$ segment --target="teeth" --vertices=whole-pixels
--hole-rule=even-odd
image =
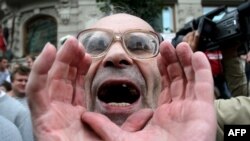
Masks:
[[[122,87],[127,87],[127,85],[126,84],[122,84]]]
[[[122,107],[129,106],[131,104],[129,103],[124,103],[126,102],[119,103],[112,102],[108,103],[108,105],[113,106],[117,106]]]

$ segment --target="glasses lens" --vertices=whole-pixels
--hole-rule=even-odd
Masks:
[[[156,35],[150,33],[138,32],[133,32],[125,34],[124,39],[124,43],[128,50],[130,54],[131,55],[136,57],[137,58],[149,58],[154,56],[157,55],[159,46],[158,39]]]
[[[79,35],[78,40],[82,43],[85,48],[86,52],[90,54],[92,57],[96,57],[100,55],[106,51],[110,44],[112,40],[112,35],[109,35],[111,34],[104,31],[86,31],[84,32],[83,32]]]

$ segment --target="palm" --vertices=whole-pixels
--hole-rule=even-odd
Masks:
[[[126,132],[125,137],[131,137],[126,140],[128,140],[132,137],[134,137],[133,141],[134,140],[143,141],[155,141],[153,140],[162,141],[182,141],[191,140],[193,141],[208,140],[212,139],[213,132],[215,131],[212,124],[213,120],[213,116],[205,114],[210,111],[213,112],[213,108],[211,105],[211,109],[207,109],[207,105],[205,103],[201,103],[197,101],[185,100],[187,101],[183,101],[173,102],[169,104],[164,104],[157,108],[151,120],[145,128],[139,132],[131,133]],[[204,131],[206,135],[207,134],[204,138]],[[212,133],[208,133],[209,130]],[[206,122],[210,120],[211,122]]]
[[[33,121],[33,125],[35,130],[36,138],[41,141],[77,141],[85,139],[86,140],[95,140],[99,138],[90,132],[87,128],[85,128],[81,121],[81,116],[85,109],[83,100],[83,96],[84,92],[82,88],[83,86],[83,76],[87,71],[90,64],[90,59],[85,56],[84,52],[81,47],[79,47],[78,41],[72,38],[65,42],[65,45],[57,53],[53,45],[47,44],[44,50],[39,56],[33,66],[32,71],[29,78],[27,88],[26,88],[29,100]],[[77,55],[78,58],[73,56]]]
[[[209,113],[213,112],[213,107],[205,103],[202,103],[198,101],[188,100],[184,100],[186,101],[179,101],[173,102],[169,104],[165,104],[158,108],[155,112],[151,125],[148,126],[152,128],[153,131],[154,127],[155,126],[159,126],[160,131],[158,132],[165,132],[169,140],[173,141],[174,140],[178,141],[185,140],[188,138],[191,140],[200,140],[204,136],[204,132],[203,131],[207,132],[209,130],[213,129],[211,132],[213,132],[214,131],[212,123],[214,119],[213,115],[208,115],[205,113]],[[197,134],[192,134],[192,136],[190,136],[191,133],[195,133]],[[206,133],[210,136],[212,134]],[[181,131],[181,136],[180,134]]]
[[[73,141],[77,141],[84,138],[84,129],[80,119],[80,117],[84,110],[83,107],[79,106],[76,107],[71,105],[64,104],[64,103],[55,102],[50,105],[51,106],[49,111],[38,118],[34,120],[34,124],[36,131],[37,138],[42,141],[43,140],[49,141],[58,140],[69,141],[69,140]]]

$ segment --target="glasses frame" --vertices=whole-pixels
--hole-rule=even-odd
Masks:
[[[95,31],[102,31],[107,33],[112,36],[112,38],[107,48],[101,53],[95,56],[92,56],[92,58],[100,58],[106,55],[107,53],[110,49],[112,45],[115,41],[120,41],[122,44],[122,46],[125,51],[131,58],[136,59],[148,59],[156,57],[159,53],[160,44],[163,40],[162,36],[160,34],[153,31],[148,30],[136,29],[128,30],[122,33],[117,33],[109,29],[99,28],[89,28],[91,29],[86,29],[79,32],[76,37],[79,41],[81,35],[86,32]],[[156,37],[158,41],[155,54],[151,55],[153,56],[147,57],[146,58],[144,57],[140,58],[140,57],[132,55],[128,49],[127,48],[124,39],[124,35],[128,34],[129,33],[133,33],[135,32],[139,32],[148,34],[152,35]]]

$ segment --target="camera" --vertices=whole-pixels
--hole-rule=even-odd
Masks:
[[[192,20],[184,25],[184,27],[180,29],[172,40],[172,44],[176,47],[182,40],[185,35],[190,32],[196,30],[198,31],[200,37],[199,40],[198,50],[202,51],[209,50],[214,50],[224,48],[231,44],[231,43],[238,42],[242,43],[238,50],[240,54],[244,54],[249,51],[250,45],[250,0],[239,5],[235,10],[229,11],[226,6],[222,6],[204,15]],[[220,19],[216,18],[214,17],[219,17],[220,15]]]

